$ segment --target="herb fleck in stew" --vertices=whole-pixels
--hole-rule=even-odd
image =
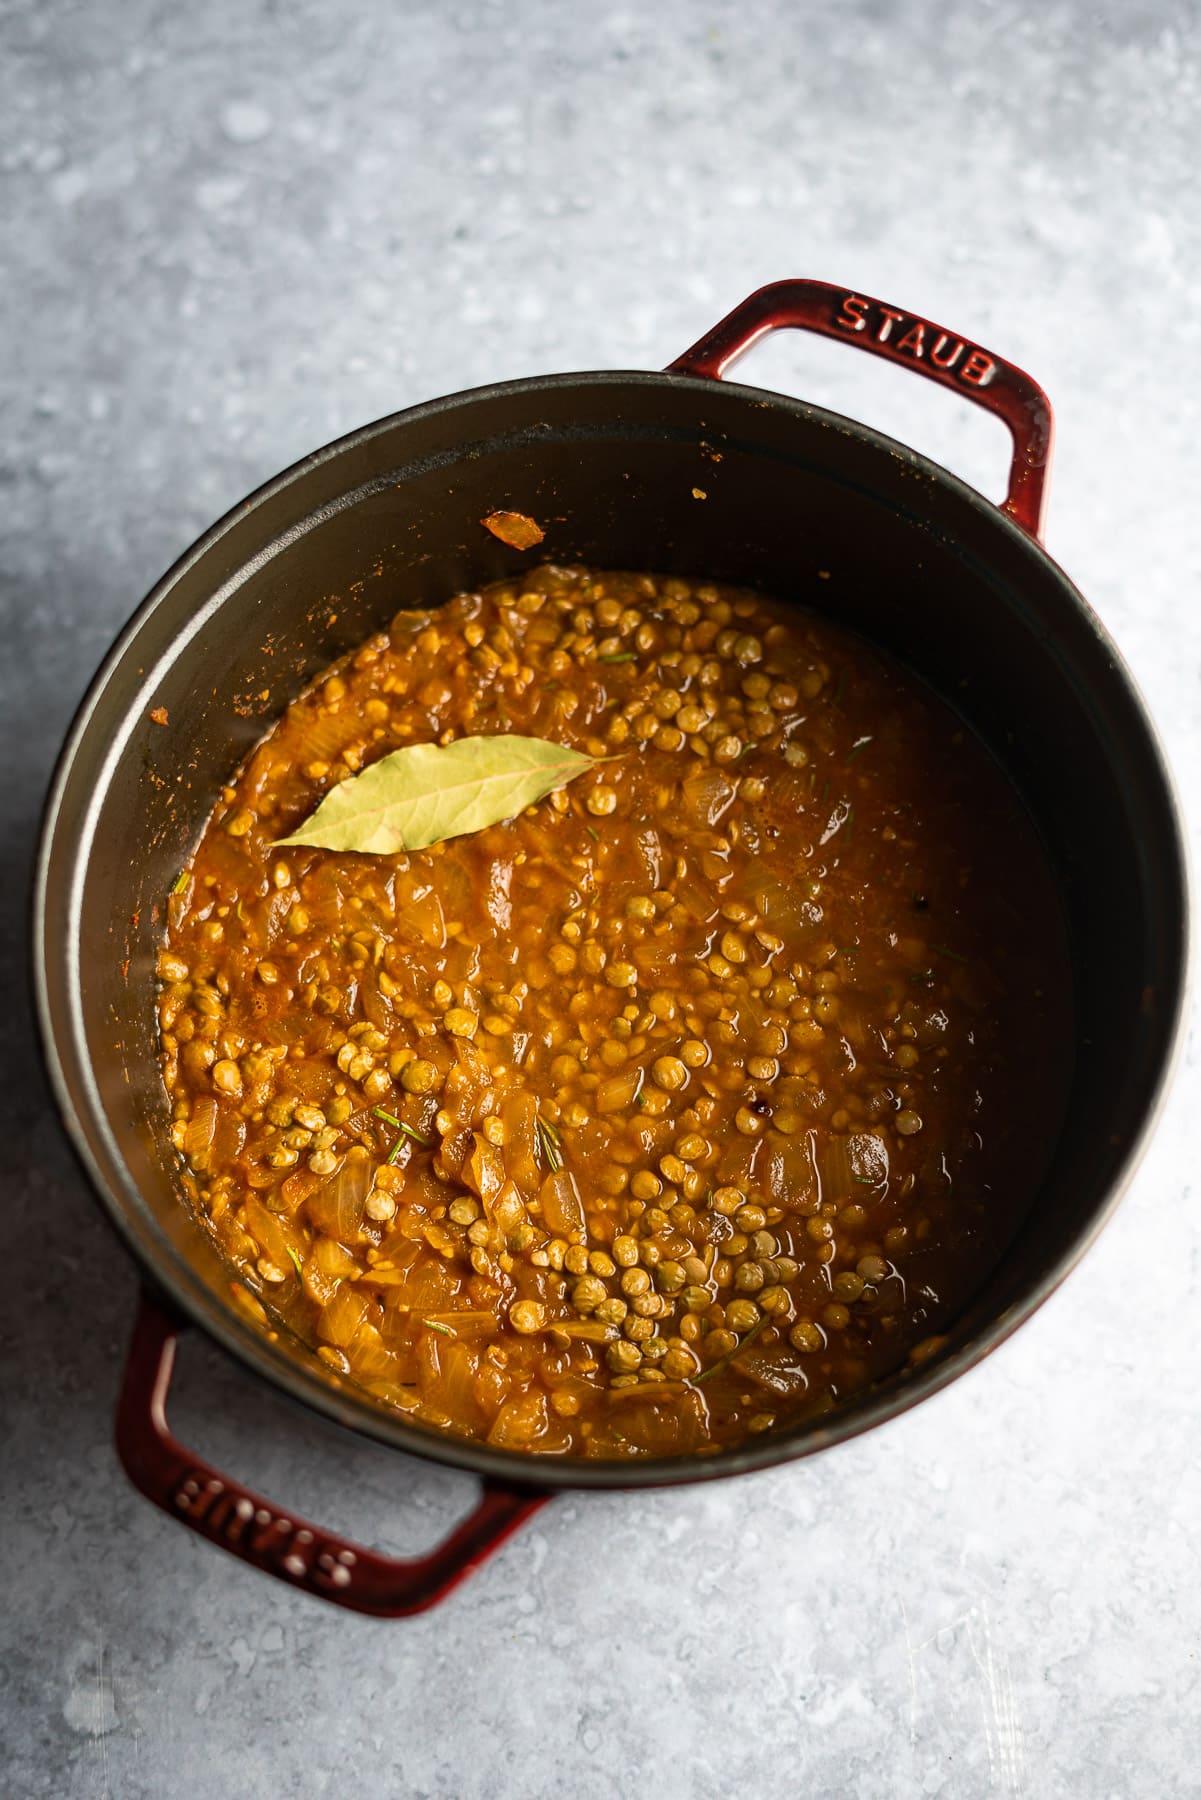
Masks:
[[[247,1288],[343,1377],[426,1424],[522,1452],[609,1458],[705,1453],[830,1410],[880,1377],[938,1351],[941,1333],[996,1263],[1036,1193],[1062,1115],[1071,1045],[1066,946],[1056,892],[1031,826],[1001,774],[941,701],[877,651],[815,616],[707,582],[547,567],[424,614],[404,613],[298,698],[227,788],[169,902],[170,930],[159,960],[162,1068],[198,1208]],[[598,760],[518,816],[414,851],[378,855],[281,846],[334,786],[399,748],[504,733],[542,739]]]

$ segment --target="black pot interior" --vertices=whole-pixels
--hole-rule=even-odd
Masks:
[[[1136,696],[1090,613],[1049,560],[984,500],[917,457],[827,414],[745,388],[666,376],[596,375],[510,385],[438,403],[373,427],[308,461],[227,519],[171,573],[122,641],[84,708],[51,805],[43,867],[41,996],[52,1065],[71,1129],[111,1213],[158,1280],[231,1348],[301,1397],[390,1442],[496,1473],[602,1485],[729,1472],[793,1456],[861,1428],[945,1380],[1013,1325],[1061,1275],[1101,1219],[1148,1121],[1173,1038],[1183,976],[1184,887],[1179,837],[1165,777]],[[689,1466],[549,1466],[437,1437],[333,1381],[302,1347],[269,1342],[230,1307],[229,1274],[182,1203],[153,1045],[153,964],[164,902],[224,778],[308,677],[407,604],[430,604],[543,559],[692,574],[747,585],[822,611],[884,645],[952,701],[1009,771],[1039,825],[1061,880],[1073,947],[1079,1046],[1070,1106],[1054,1162],[1006,1259],[959,1323],[945,1362],[866,1398],[845,1416]],[[518,554],[489,537],[477,521],[500,506],[533,514],[547,531],[539,552]]]

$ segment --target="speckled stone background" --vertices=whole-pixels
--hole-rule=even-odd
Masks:
[[[1197,208],[1201,41],[1192,4],[997,4],[664,0],[655,5],[313,3],[9,0],[0,10],[3,215],[0,1029],[2,1036],[0,1787],[5,1796],[533,1796],[725,1800],[733,1794],[1111,1800],[1201,1794],[1201,1441],[1196,1037],[1155,1143],[1116,1223],[1056,1299],[990,1363],[912,1416],[812,1463],[704,1491],[558,1501],[436,1614],[389,1626],[340,1615],[224,1559],[134,1497],[115,1465],[109,1419],[137,1284],[66,1152],[33,1057],[25,986],[26,888],[38,808],[59,739],[100,655],[145,588],[207,522],[281,465],[369,417],[470,384],[537,371],[664,364],[746,291],[780,274],[817,274],[939,318],[1034,370],[1056,401],[1061,434],[1049,542],[1113,629],[1159,719],[1196,837],[1201,814],[1201,214]],[[286,1407],[201,1343],[188,1344],[174,1414],[187,1439],[282,1502],[401,1552],[432,1541],[472,1494],[469,1480],[398,1458]],[[998,492],[1004,434],[981,414],[886,367],[792,337],[761,348],[746,374],[878,423]]]

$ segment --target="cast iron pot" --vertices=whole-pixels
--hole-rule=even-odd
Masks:
[[[49,797],[37,878],[35,980],[48,1066],[67,1128],[102,1203],[147,1277],[117,1415],[117,1449],[133,1482],[162,1508],[258,1567],[363,1612],[394,1616],[436,1601],[556,1489],[628,1487],[715,1479],[810,1454],[902,1412],[982,1359],[1047,1297],[1106,1221],[1145,1141],[1168,1070],[1183,1002],[1187,901],[1181,838],[1165,767],[1136,689],[1094,614],[1038,542],[1051,439],[1051,409],[1035,382],[991,353],[896,308],[813,281],[785,281],[756,293],[664,373],[591,373],[512,382],[435,401],[365,427],[283,473],[212,528],[149,595],[110,653],[73,724]],[[939,1359],[886,1381],[838,1413],[706,1458],[608,1464],[525,1457],[440,1433],[386,1409],[283,1334],[269,1334],[232,1300],[230,1272],[182,1200],[154,1046],[152,975],[164,901],[228,773],[313,673],[409,605],[425,606],[545,559],[700,575],[820,608],[917,669],[972,724],[1025,796],[1056,865],[1070,924],[1077,1017],[1076,1064],[1067,1113],[1052,1165],[1003,1261],[954,1325]],[[336,1421],[400,1449],[477,1472],[485,1485],[476,1511],[430,1556],[397,1562],[297,1520],[210,1468],[171,1437],[164,1412],[178,1329],[191,1320],[268,1381]],[[757,337],[783,325],[812,329],[907,366],[999,414],[1015,440],[1008,498],[1000,510],[946,471],[870,429],[797,401],[717,379]],[[538,552],[521,554],[494,540],[478,521],[500,507],[532,514],[547,530]]]

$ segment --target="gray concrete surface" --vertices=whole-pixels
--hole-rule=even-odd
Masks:
[[[1048,544],[1096,603],[1146,690],[1177,769],[1195,840],[1201,815],[1200,223],[1196,200],[1201,42],[1192,5],[978,4],[661,0],[659,5],[230,3],[10,1],[0,9],[0,153],[4,188],[0,888],[0,1143],[0,1485],[0,1791],[11,1796],[586,1796],[721,1800],[733,1794],[1111,1800],[1201,1794],[1201,1510],[1196,1036],[1156,1142],[1115,1225],[1054,1301],[991,1363],[912,1416],[812,1464],[698,1492],[558,1501],[436,1614],[390,1627],[338,1615],[195,1542],[131,1493],[115,1465],[109,1418],[137,1283],[66,1152],[33,1057],[25,983],[25,896],[36,817],[56,746],[98,658],[145,588],[206,523],[277,467],[365,418],[472,383],[542,370],[664,364],[744,292],[783,273],[818,274],[937,317],[1033,369],[1057,402],[1061,438]],[[472,1493],[468,1480],[404,1461],[289,1409],[197,1342],[186,1349],[175,1417],[194,1443],[285,1503],[400,1551],[431,1541]],[[936,392],[832,348],[778,339],[746,373],[884,425],[997,493],[1005,461],[1001,430]]]

